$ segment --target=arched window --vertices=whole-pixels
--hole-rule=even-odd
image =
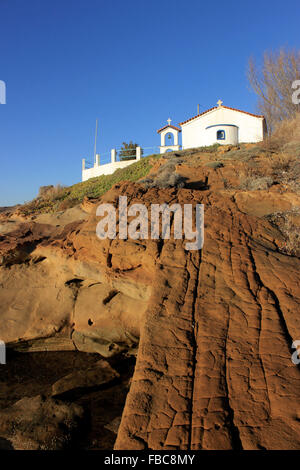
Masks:
[[[174,137],[173,133],[169,132],[168,132],[165,137],[165,145],[167,146],[174,145]]]
[[[225,131],[223,130],[218,130],[217,133],[217,140],[225,140]]]

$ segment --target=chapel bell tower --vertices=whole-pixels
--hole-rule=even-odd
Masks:
[[[175,151],[180,149],[179,142],[179,132],[181,132],[181,129],[172,125],[171,124],[171,120],[170,118],[167,120],[168,124],[157,131],[158,134],[160,134],[161,138],[160,153],[162,154],[168,151]]]

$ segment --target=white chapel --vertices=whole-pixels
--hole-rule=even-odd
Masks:
[[[236,145],[240,143],[255,143],[263,140],[266,133],[266,122],[264,116],[254,114],[225,106],[220,99],[216,106],[205,111],[179,124],[181,128],[171,125],[171,119],[167,120],[168,124],[157,131],[161,136],[160,154],[169,151],[179,150],[179,133],[182,132],[182,149],[195,148],[195,147],[208,146],[218,143],[222,145]]]
[[[225,106],[220,99],[216,106],[205,111],[179,124],[180,127],[172,125],[170,117],[167,121],[167,124],[157,131],[161,138],[160,149],[161,154],[166,152],[212,145],[216,143],[223,145],[236,145],[240,143],[254,143],[264,140],[266,133],[266,122],[264,116],[254,114]],[[142,158],[142,149],[138,146],[136,149],[136,156],[131,160],[127,160],[117,159],[117,151],[115,148],[111,150],[111,160],[109,163],[101,164],[100,159],[100,155],[96,153],[94,163],[92,167],[86,167],[86,160],[82,159],[82,182],[91,178],[103,175],[109,175],[118,169],[124,168]],[[181,133],[181,144],[179,142],[179,136]]]

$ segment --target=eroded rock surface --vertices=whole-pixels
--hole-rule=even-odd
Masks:
[[[219,449],[300,448],[299,401],[300,392],[299,369],[291,362],[291,344],[300,335],[299,308],[300,263],[298,258],[285,256],[277,252],[276,245],[280,243],[280,235],[262,220],[239,212],[234,201],[204,193],[197,201],[205,204],[205,242],[202,252],[184,252],[181,242],[165,241],[160,257],[153,287],[153,293],[142,330],[137,363],[132,385],[128,396],[115,449]],[[184,197],[183,189],[178,200]]]
[[[0,250],[4,261],[0,270],[0,281],[3,299],[1,314],[6,327],[0,327],[0,336],[12,341],[57,335],[70,339],[76,348],[99,353],[107,357],[139,346],[135,371],[128,395],[115,445],[115,449],[295,449],[300,447],[300,381],[299,368],[291,362],[292,342],[300,339],[300,259],[282,252],[283,235],[264,217],[276,210],[290,210],[299,205],[299,195],[285,190],[280,184],[265,190],[246,191],[237,189],[241,172],[245,171],[245,162],[227,163],[220,165],[194,167],[181,162],[176,170],[187,180],[186,188],[160,190],[154,187],[147,190],[142,185],[130,183],[119,184],[94,203],[108,202],[117,206],[119,195],[126,195],[129,203],[142,203],[149,207],[151,203],[205,204],[205,241],[202,251],[186,251],[185,240],[98,240],[95,233],[98,220],[93,209],[88,220],[75,223],[40,237],[39,232],[29,250],[16,234],[9,237],[14,246],[9,252],[8,237],[0,241]],[[16,249],[21,253],[14,259]]]

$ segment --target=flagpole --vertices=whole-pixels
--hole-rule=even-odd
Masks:
[[[96,150],[97,145],[97,141],[98,125],[98,119],[96,119],[96,124],[95,137],[94,152],[94,165],[96,162],[96,154],[97,148]]]

